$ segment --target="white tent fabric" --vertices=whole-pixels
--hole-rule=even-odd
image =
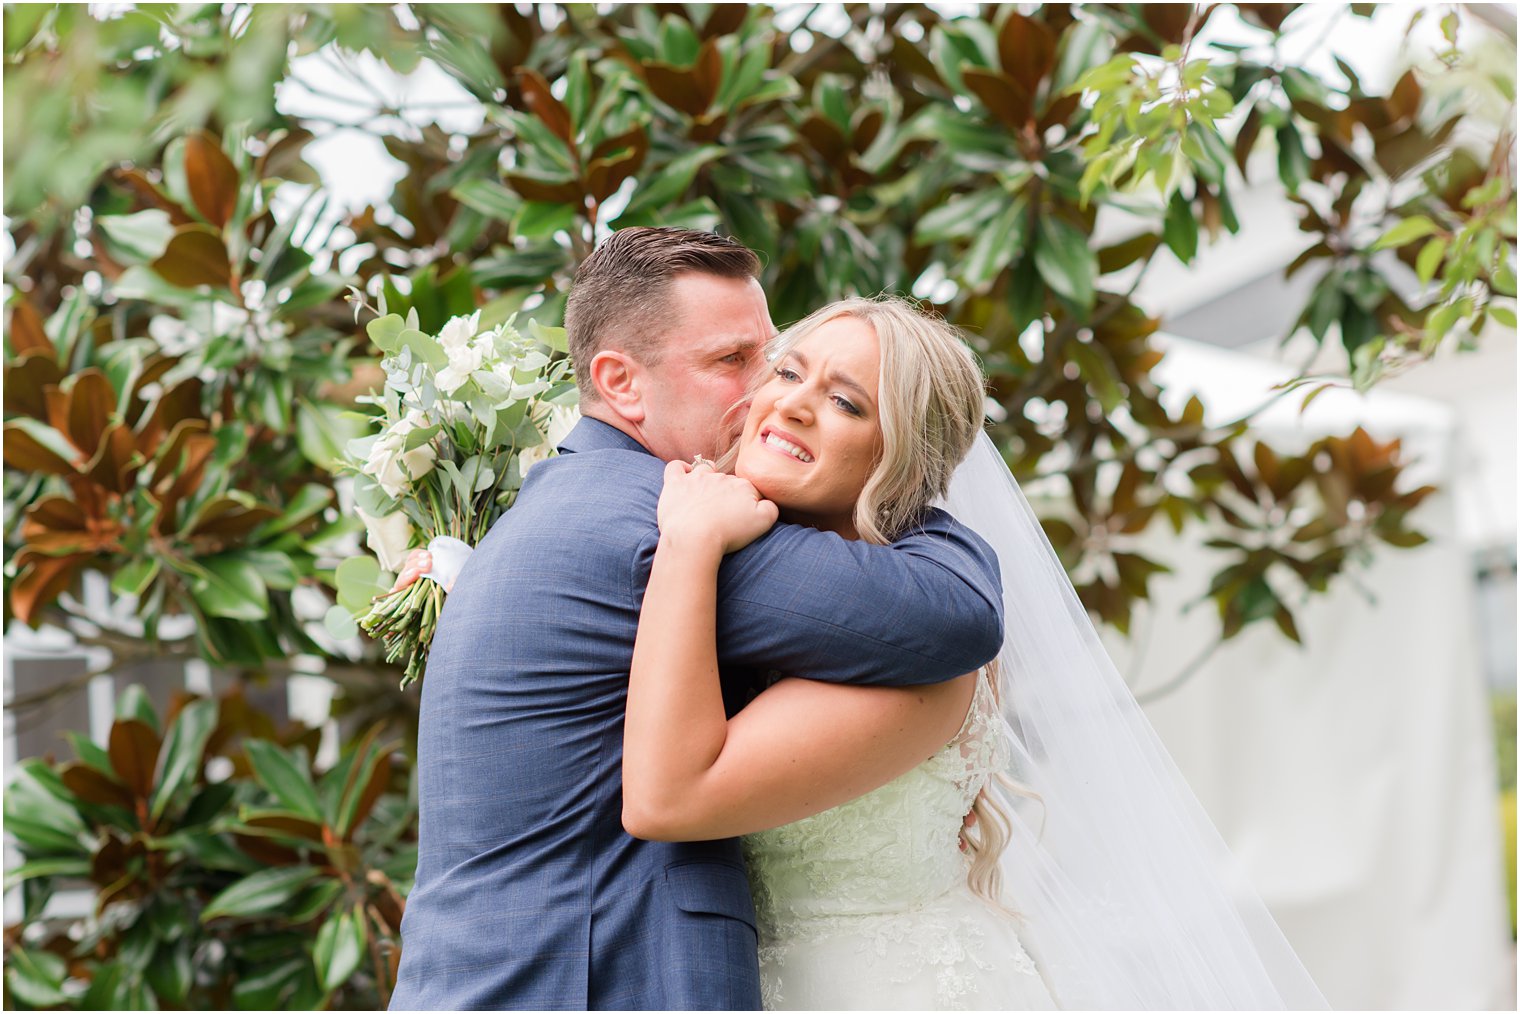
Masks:
[[[1306,646],[1298,648],[1268,625],[1248,630],[1215,653],[1193,680],[1147,706],[1147,714],[1333,1007],[1386,1009],[1496,1009],[1512,1003],[1512,969],[1504,901],[1493,748],[1478,656],[1471,559],[1455,533],[1453,462],[1459,437],[1453,412],[1438,403],[1376,389],[1369,397],[1329,390],[1299,419],[1300,395],[1290,395],[1263,414],[1256,432],[1283,451],[1303,447],[1325,433],[1346,434],[1359,423],[1380,440],[1401,436],[1405,451],[1420,460],[1406,470],[1409,482],[1444,485],[1411,519],[1433,542],[1412,551],[1382,547],[1356,579],[1342,578],[1297,615]],[[1152,581],[1153,605],[1137,612],[1132,641],[1109,640],[1116,663],[1142,697],[1185,667],[1218,632],[1217,614],[1209,601],[1183,612],[1220,564],[1199,526],[1177,538],[1162,524],[1146,550],[1177,569]],[[1211,424],[1232,419],[1259,405],[1287,370],[1259,359],[1175,338],[1160,340],[1168,355],[1156,372],[1170,398],[1199,394]]]

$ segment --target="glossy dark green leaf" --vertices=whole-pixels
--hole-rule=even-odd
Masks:
[[[1094,284],[1097,274],[1097,259],[1089,244],[1086,233],[1056,215],[1046,215],[1040,219],[1034,251],[1034,260],[1041,276],[1054,292],[1084,311],[1091,309],[1095,298]]]
[[[1178,191],[1173,194],[1168,204],[1163,233],[1163,238],[1166,244],[1183,264],[1191,263],[1197,252],[1199,227],[1190,202]]]
[[[40,761],[23,762],[22,769],[4,794],[5,828],[30,855],[63,854],[77,854],[84,850],[83,843],[86,827],[76,808],[68,802],[69,792]]]
[[[216,896],[201,914],[202,923],[221,917],[237,917],[261,915],[273,911],[286,903],[320,873],[316,868],[308,866],[267,868],[248,876],[231,885]]]
[[[67,999],[61,988],[67,973],[65,959],[49,952],[17,947],[6,950],[5,979],[8,993],[27,1007],[42,1009],[65,1005]]]
[[[334,468],[348,442],[365,434],[368,430],[363,422],[337,406],[318,403],[303,398],[299,400],[295,418],[297,442],[303,456],[313,464],[325,469]],[[276,531],[284,529],[278,521],[272,521]]]
[[[284,1009],[286,999],[309,963],[304,954],[299,957],[257,966],[251,971],[239,976],[233,985],[233,1000],[236,1010],[266,1011]]]
[[[226,554],[201,561],[199,579],[192,589],[192,593],[207,615],[239,620],[263,620],[268,617],[269,602],[267,586],[256,568],[236,556]]]
[[[329,991],[336,989],[348,980],[357,969],[363,957],[366,936],[364,919],[358,912],[346,911],[326,921],[318,932],[313,951],[313,959],[322,988]]]
[[[308,772],[288,751],[267,740],[249,739],[244,745],[257,780],[289,809],[310,820],[321,821],[322,815],[315,788]]]
[[[1299,187],[1309,176],[1310,163],[1300,136],[1295,126],[1290,122],[1278,127],[1277,132],[1279,177],[1290,194],[1296,194]]]
[[[515,235],[530,239],[539,239],[551,236],[556,232],[573,228],[578,211],[574,205],[558,203],[544,203],[529,201],[521,206],[514,220]]]
[[[284,914],[292,925],[298,925],[317,917],[324,912],[343,894],[344,888],[340,880],[333,878],[315,882],[304,889],[287,907]]]
[[[1008,277],[1007,298],[1011,321],[1011,331],[1015,334],[1022,334],[1029,324],[1043,316],[1046,293],[1046,289],[1035,264],[1032,253],[1024,252]]]
[[[1020,197],[1006,203],[996,217],[978,232],[961,266],[961,276],[965,283],[973,288],[981,286],[995,278],[1012,259],[1023,250],[1027,225],[1026,200]]]
[[[119,962],[111,961],[96,968],[80,1009],[101,1011],[129,1009],[128,987],[126,970]]]
[[[56,857],[33,860],[22,864],[6,872],[4,883],[7,890],[16,885],[35,878],[83,878],[89,875],[91,868],[90,860],[84,858],[64,857]]]
[[[631,199],[625,213],[634,214],[678,201],[686,192],[699,169],[703,166],[724,154],[725,149],[715,145],[708,145],[685,152],[676,157],[652,175],[643,180]]]
[[[145,971],[145,977],[156,996],[172,1007],[184,1007],[194,980],[191,942],[187,939],[181,939],[173,943],[159,948]]]
[[[155,820],[162,815],[176,796],[192,782],[199,770],[206,744],[216,724],[218,709],[216,701],[198,700],[186,705],[177,715],[162,749],[158,780],[150,804],[150,814]]]
[[[930,210],[917,221],[914,230],[914,240],[923,245],[954,238],[961,238],[974,235],[981,226],[1009,204],[1010,197],[1001,189],[988,187],[967,195],[956,196]]]
[[[157,733],[160,727],[158,714],[146,690],[141,684],[131,683],[126,686],[116,700],[115,714],[120,719],[134,719],[143,723]]]

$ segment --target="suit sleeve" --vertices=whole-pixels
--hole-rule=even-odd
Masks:
[[[717,637],[721,664],[777,671],[822,681],[868,685],[910,685],[940,682],[970,672],[992,659],[1001,648],[1003,633],[1001,581],[996,556],[983,540],[943,512],[932,510],[917,529],[887,547],[851,540],[803,526],[779,524],[759,540],[725,559],[718,576]],[[658,535],[639,550],[651,559]],[[648,575],[648,559],[641,559],[639,570]]]

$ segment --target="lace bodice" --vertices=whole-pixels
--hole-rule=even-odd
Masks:
[[[1016,936],[1014,919],[972,894],[966,880],[972,859],[958,847],[963,820],[984,785],[1009,759],[995,699],[985,674],[980,674],[966,718],[956,736],[930,759],[879,789],[827,811],[744,839],[759,928],[763,999],[767,1009],[926,1007],[945,1010],[967,1006],[1030,1009],[1052,1006],[1034,965]]]
[[[997,709],[985,674],[980,674],[965,721],[956,736],[933,757],[888,784],[837,807],[799,821],[743,838],[758,915],[763,929],[783,933],[795,919],[892,911],[937,897],[965,880],[970,860],[958,847],[962,821],[987,779],[1007,762],[1006,746],[996,729]]]

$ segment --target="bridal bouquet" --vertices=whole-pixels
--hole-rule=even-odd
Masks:
[[[567,357],[564,330],[529,322],[524,336],[511,321],[481,331],[478,314],[450,319],[435,337],[420,330],[414,310],[405,319],[392,313],[370,321],[366,331],[384,354],[385,385],[382,393],[356,399],[383,409],[381,415],[360,414],[369,433],[348,443],[337,470],[355,475],[355,510],[367,529],[367,546],[376,554],[345,560],[336,570],[338,602],[327,614],[328,631],[343,639],[360,628],[381,641],[388,661],[406,660],[403,688],[422,673],[443,601],[443,588],[425,579],[395,593],[389,590],[410,549],[453,539],[474,547],[511,504],[530,466],[547,457],[577,418],[577,394]]]

